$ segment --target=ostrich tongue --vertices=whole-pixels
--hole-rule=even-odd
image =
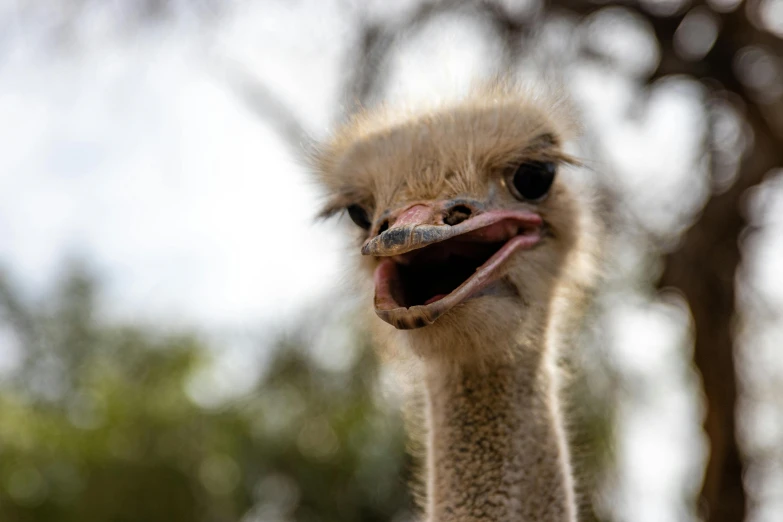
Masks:
[[[428,299],[428,300],[423,304],[428,305],[435,302],[440,300],[445,297],[446,297],[447,294],[438,294],[434,296]]]

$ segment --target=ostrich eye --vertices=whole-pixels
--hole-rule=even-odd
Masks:
[[[517,199],[524,200],[538,200],[544,197],[548,192],[552,185],[556,171],[556,165],[551,162],[541,162],[535,161],[521,164],[507,179],[507,183],[512,193]]]
[[[352,204],[346,209],[350,217],[355,224],[365,230],[369,230],[371,223],[366,210],[361,206],[356,204]]]

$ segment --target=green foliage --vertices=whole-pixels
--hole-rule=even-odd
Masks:
[[[21,358],[15,369],[0,378],[0,519],[5,522],[70,521],[205,521],[254,520],[363,521],[400,519],[411,506],[404,475],[407,468],[401,423],[378,398],[376,360],[359,339],[353,338],[358,355],[349,367],[340,371],[322,368],[312,361],[301,341],[289,339],[281,345],[271,366],[248,396],[213,409],[198,405],[187,395],[188,384],[211,362],[210,351],[193,335],[162,335],[137,326],[108,325],[96,319],[95,284],[85,273],[77,270],[41,303],[26,303],[4,280],[0,280],[0,321],[18,346]]]

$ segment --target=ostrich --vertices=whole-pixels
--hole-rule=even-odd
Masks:
[[[368,290],[367,309],[376,312],[371,326],[378,341],[413,356],[423,387],[425,445],[423,506],[426,521],[575,521],[577,516],[572,472],[558,396],[557,348],[577,326],[595,278],[596,229],[576,173],[576,161],[564,150],[564,143],[576,136],[577,123],[564,95],[497,82],[450,102],[442,102],[422,110],[382,108],[357,114],[319,147],[314,159],[315,171],[328,196],[324,217],[345,211],[356,225],[358,267],[354,272]]]

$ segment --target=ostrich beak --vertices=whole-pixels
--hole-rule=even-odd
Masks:
[[[429,325],[458,304],[472,297],[483,295],[490,286],[501,278],[503,264],[517,251],[531,248],[540,242],[544,234],[543,221],[538,214],[525,210],[483,210],[479,205],[445,201],[447,202],[419,203],[392,213],[391,225],[386,230],[367,241],[362,248],[362,254],[378,257],[380,262],[375,272],[375,311],[380,318],[399,329],[411,329]],[[455,219],[455,208],[459,213]]]

